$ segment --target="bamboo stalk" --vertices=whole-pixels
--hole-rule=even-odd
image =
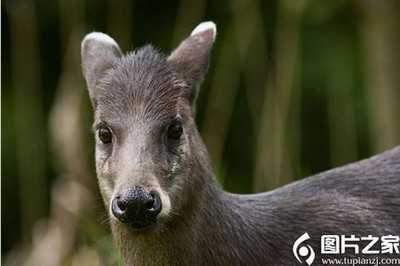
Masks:
[[[212,78],[210,91],[202,127],[203,138],[207,147],[214,165],[217,171],[220,169],[222,161],[222,156],[232,112],[237,90],[239,85],[240,70],[238,65],[239,63],[236,54],[236,50],[233,44],[235,39],[234,34],[234,30],[231,26],[226,32],[226,35],[222,41],[221,49]]]
[[[207,0],[181,0],[180,3],[177,14],[174,31],[172,40],[173,40],[172,46],[175,46],[181,41],[183,37],[187,35],[187,33],[191,31],[193,26],[198,24],[204,17],[206,4]]]
[[[92,176],[87,164],[85,143],[87,142],[83,134],[84,131],[82,121],[84,87],[80,69],[80,41],[83,35],[83,5],[81,1],[60,1],[60,39],[67,42],[65,50],[65,55],[63,63],[63,67],[50,116],[50,130],[52,139],[53,159],[58,177],[52,188],[51,207],[51,213],[46,221],[38,225],[41,230],[35,230],[32,246],[24,261],[23,265],[61,265],[74,251],[74,245],[77,235],[77,221],[80,215],[86,213],[92,201],[92,194],[88,188],[94,183],[90,178]],[[68,9],[72,12],[63,12]]]
[[[16,144],[19,186],[20,225],[23,244],[29,243],[33,225],[39,218],[44,216],[46,212],[46,164],[46,144],[45,140],[46,136],[42,100],[42,93],[40,75],[40,62],[39,47],[38,26],[36,14],[36,7],[34,2],[18,2],[18,4],[10,3],[6,6],[10,16],[11,50],[12,77],[14,96]]]
[[[236,32],[235,32],[241,71],[243,75],[248,105],[250,110],[251,120],[254,130],[255,138],[257,138],[259,132],[260,114],[262,110],[264,91],[264,85],[266,81],[267,63],[268,62],[267,51],[266,33],[262,21],[262,17],[260,3],[258,0],[250,0],[246,1],[237,1],[232,3],[231,8],[234,18],[233,22]]]
[[[308,1],[302,1],[286,0],[279,2],[277,27],[276,32],[276,40],[274,50],[274,56],[275,68],[271,68],[271,73],[268,75],[269,79],[266,84],[266,90],[260,128],[260,133],[258,139],[255,175],[254,181],[253,190],[258,191],[263,191],[267,189],[271,189],[293,180],[296,172],[299,172],[299,140],[291,141],[291,146],[288,138],[297,139],[300,133],[297,122],[291,125],[289,123],[291,116],[295,115],[297,110],[292,108],[294,106],[299,106],[299,92],[294,86],[296,84],[296,67],[298,62],[300,42],[300,32],[302,15]]]
[[[121,1],[108,0],[108,4],[107,23],[107,33],[114,38],[118,43],[120,47],[123,51],[132,49],[133,37],[133,19],[134,1],[128,0],[119,0]]]
[[[335,37],[335,44],[330,46],[328,54],[335,55],[327,59],[328,69],[327,68],[328,91],[327,89],[329,131],[330,145],[330,154],[332,167],[339,166],[357,160],[357,141],[355,105],[355,100],[353,94],[353,75],[354,64],[348,49],[350,48],[344,36],[339,35]]]
[[[237,91],[240,81],[241,73],[245,73],[245,87],[251,115],[251,125],[257,129],[253,132],[257,132],[259,121],[258,116],[261,107],[260,96],[263,93],[260,84],[264,84],[265,78],[259,73],[266,68],[266,45],[259,8],[259,2],[255,0],[247,1],[233,1],[230,6],[233,14],[232,26],[226,32],[226,36],[222,41],[220,56],[217,60],[217,65],[214,74],[209,99],[203,124],[203,136],[210,153],[213,162],[217,170],[221,167],[222,161],[223,151],[225,147],[227,135]],[[257,54],[257,60],[252,60],[255,54]]]
[[[376,153],[392,147],[400,143],[400,105],[398,104],[400,97],[399,86],[400,88],[399,73],[399,55],[398,51],[399,35],[399,20],[398,11],[400,5],[398,1],[375,1],[367,0],[365,1],[356,1],[358,7],[361,12],[362,18],[359,25],[360,29],[365,57],[365,72],[368,103],[368,110],[370,125],[369,137],[371,152]]]

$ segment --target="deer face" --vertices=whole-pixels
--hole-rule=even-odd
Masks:
[[[140,230],[161,227],[173,219],[188,199],[182,195],[189,182],[196,182],[189,179],[193,170],[197,131],[193,118],[194,104],[199,86],[207,67],[209,54],[215,37],[215,25],[210,22],[200,24],[186,40],[168,57],[163,55],[150,46],[146,46],[124,56],[113,39],[102,33],[92,33],[86,36],[82,43],[82,59],[83,71],[88,87],[95,115],[93,129],[96,140],[96,167],[99,184],[105,204],[109,210],[112,223],[121,222],[135,230]]]

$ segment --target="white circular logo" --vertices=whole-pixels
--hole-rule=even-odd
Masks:
[[[313,262],[315,258],[315,253],[311,246],[303,243],[309,239],[310,239],[309,234],[306,232],[297,239],[294,244],[292,250],[295,257],[302,265],[303,261],[304,261],[308,264],[306,265],[311,265]]]

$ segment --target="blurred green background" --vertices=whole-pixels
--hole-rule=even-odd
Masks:
[[[200,131],[209,150],[217,176],[227,190],[241,194],[268,190],[312,174],[367,157],[400,144],[400,15],[400,1],[392,0],[265,0],[236,0],[228,1],[184,0],[178,1],[130,0],[3,0],[1,12],[1,103],[2,107],[1,162],[1,239],[2,261],[5,265],[108,265],[120,263],[108,230],[107,217],[98,190],[94,173],[93,142],[90,130],[92,114],[80,68],[80,41],[85,34],[93,30],[106,32],[116,40],[125,52],[150,42],[167,54],[201,21],[212,20],[217,24],[218,32],[209,70],[198,99],[197,121]]]

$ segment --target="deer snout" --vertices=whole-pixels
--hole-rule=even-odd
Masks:
[[[161,200],[159,194],[155,192],[148,192],[142,187],[138,186],[134,186],[126,190],[120,195],[116,196],[112,201],[111,206],[111,210],[114,216],[120,221],[131,226],[134,229],[144,229],[148,227],[154,223],[156,219],[162,208]]]

